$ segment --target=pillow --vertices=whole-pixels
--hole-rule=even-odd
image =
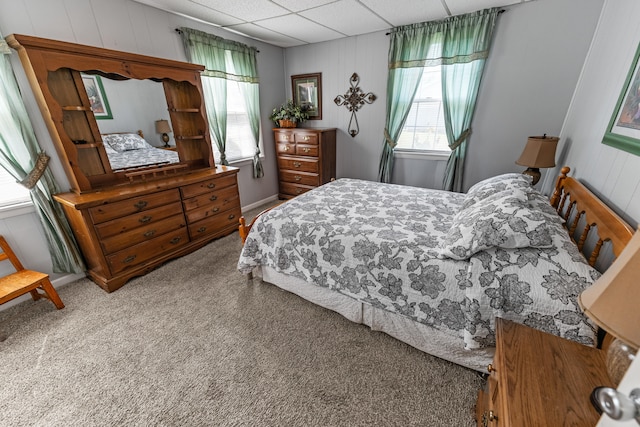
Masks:
[[[103,138],[103,145],[107,154],[109,155],[112,154],[117,154],[118,152],[114,150],[110,144],[104,139],[104,135]]]
[[[479,201],[499,192],[511,189],[530,189],[531,188],[532,177],[521,173],[508,173],[489,178],[479,182],[472,186],[467,193],[461,209],[465,209],[478,202]]]
[[[454,216],[450,230],[440,243],[438,250],[439,256],[461,260],[467,259],[475,253],[492,247],[511,248],[522,248],[526,247],[547,248],[552,247],[551,233],[548,224],[549,218],[530,206],[528,200],[530,189],[511,189],[496,193],[475,203],[466,209],[460,211]]]
[[[147,149],[153,147],[145,141],[140,135],[133,133],[121,133],[117,134],[102,134],[103,142],[111,146],[115,151],[120,152],[141,149]]]

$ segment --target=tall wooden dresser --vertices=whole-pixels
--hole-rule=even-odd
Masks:
[[[289,199],[326,183],[336,176],[336,128],[331,128],[273,128],[276,145],[277,160],[279,175],[279,198],[284,199]]]

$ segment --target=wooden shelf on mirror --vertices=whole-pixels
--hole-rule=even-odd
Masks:
[[[63,106],[61,107],[63,111],[84,111],[88,112],[92,111],[90,107],[80,106]]]
[[[170,108],[169,110],[170,112],[189,113],[199,113],[201,110],[198,108]]]
[[[206,138],[203,135],[187,136],[183,135],[175,135],[175,139],[178,140],[197,140]]]

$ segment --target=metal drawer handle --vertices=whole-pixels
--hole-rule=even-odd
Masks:
[[[494,364],[488,364],[487,369],[488,372],[490,373],[496,371],[496,370],[493,365]]]
[[[304,191],[301,189],[296,189],[296,193],[299,194],[300,194]]]
[[[168,242],[171,244],[176,244],[183,238],[179,237],[175,237]]]
[[[209,183],[207,186],[207,188],[212,189],[216,187],[216,184],[214,183]]]
[[[209,199],[210,201],[214,201],[217,200],[218,197],[216,195],[212,195]]]
[[[490,422],[494,421],[498,421],[498,419],[497,415],[495,415],[493,410],[490,410],[488,414],[488,419]]]
[[[228,217],[229,220],[231,220],[235,218],[235,215],[234,214],[230,214]]]
[[[298,182],[302,179],[302,177],[298,175],[295,175],[294,178],[295,181]]]
[[[146,207],[148,204],[148,202],[146,201],[140,201],[134,204],[134,206],[138,209],[142,209]]]
[[[303,147],[303,151],[306,153],[309,153],[310,152],[310,148],[305,147],[304,149]]]
[[[198,231],[196,232],[201,233],[206,231],[206,227],[201,227],[196,230]]]
[[[142,223],[146,223],[149,222],[152,218],[152,216],[145,215],[145,216],[140,218],[138,221]]]
[[[156,232],[156,230],[151,230],[146,232],[142,235],[145,237],[152,237]]]
[[[310,137],[308,136],[304,136],[303,140],[305,141],[309,141],[310,139]]]
[[[289,151],[290,150],[290,146],[286,145],[285,145],[284,149],[285,151]]]
[[[301,163],[296,161],[297,162],[293,162],[294,167],[299,168],[301,165]]]
[[[216,207],[212,209],[213,214],[214,213],[217,213],[219,211],[219,207]]]
[[[127,257],[122,261],[122,262],[126,264],[131,262],[135,260],[136,256],[137,255],[131,255]]]

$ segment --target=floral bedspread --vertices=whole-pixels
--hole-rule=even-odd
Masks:
[[[595,328],[579,309],[576,296],[597,278],[598,273],[587,264],[558,221],[552,227],[553,248],[485,249],[464,260],[442,258],[439,249],[452,224],[452,218],[465,202],[465,194],[349,179],[339,179],[295,198],[271,210],[256,221],[249,234],[238,262],[239,271],[246,273],[258,266],[268,266],[279,272],[300,278],[313,285],[329,288],[368,304],[403,315],[463,340],[467,350],[495,345],[494,325],[496,315],[590,345],[595,343]]]

